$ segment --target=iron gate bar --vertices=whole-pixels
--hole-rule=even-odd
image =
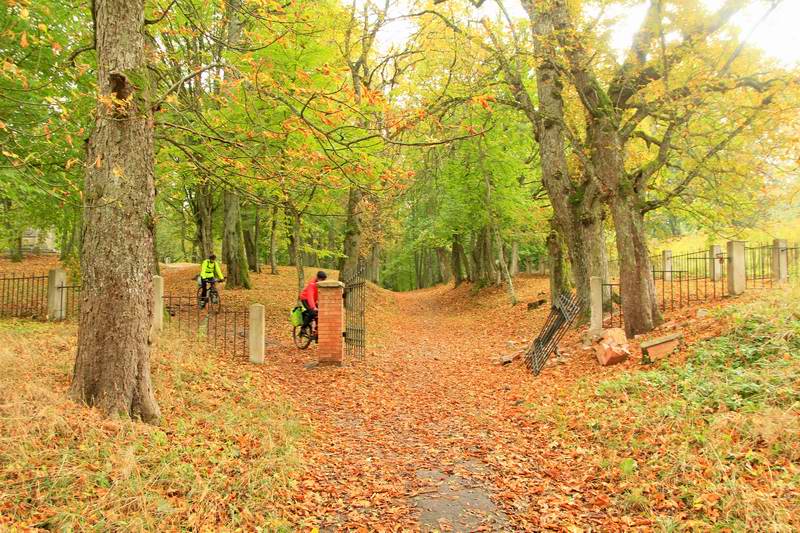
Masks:
[[[534,375],[538,375],[549,357],[571,324],[580,312],[581,302],[579,296],[564,293],[560,295],[556,300],[542,329],[525,355],[526,366],[532,371]]]
[[[356,357],[363,360],[366,343],[365,313],[367,284],[366,283],[366,265],[363,260],[359,260],[356,270],[350,278],[344,280],[345,287],[343,294],[344,299],[345,327],[344,337],[345,343],[345,352],[348,357]]]

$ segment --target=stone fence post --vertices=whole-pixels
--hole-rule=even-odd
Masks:
[[[328,280],[317,282],[319,294],[318,335],[319,348],[318,353],[320,365],[326,365],[341,366],[344,350],[344,316],[343,299],[345,286],[341,281]]]
[[[772,253],[772,273],[773,281],[779,283],[787,283],[789,278],[788,273],[788,244],[786,240],[782,239],[774,239]]]
[[[250,362],[257,364],[263,364],[265,352],[265,308],[263,304],[252,304],[249,308],[249,319],[248,342],[249,356]]]
[[[66,272],[61,269],[53,269],[48,272],[47,299],[47,316],[49,320],[54,321],[64,320],[65,316],[65,310],[63,306],[62,291],[58,288],[66,285]]]
[[[727,276],[728,291],[730,295],[738,295],[743,293],[746,288],[746,254],[744,241],[727,241],[727,257],[728,269]]]
[[[662,250],[662,276],[664,281],[672,281],[672,250]]]

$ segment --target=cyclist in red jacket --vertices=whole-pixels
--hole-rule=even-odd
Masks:
[[[311,279],[305,287],[300,293],[299,298],[305,310],[303,314],[304,318],[304,326],[308,326],[318,315],[318,291],[317,282],[325,280],[327,277],[326,273],[319,270],[315,277]]]

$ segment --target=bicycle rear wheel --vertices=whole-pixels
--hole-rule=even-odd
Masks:
[[[292,333],[293,341],[297,348],[303,350],[308,348],[312,341],[312,336],[309,327],[303,326],[295,326]]]

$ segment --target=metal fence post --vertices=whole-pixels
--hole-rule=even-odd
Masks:
[[[156,335],[163,331],[164,313],[164,304],[163,300],[164,286],[164,280],[162,276],[156,275],[153,278],[153,312],[152,327],[153,331]]]
[[[55,321],[60,321],[65,319],[66,313],[62,301],[62,289],[66,284],[66,272],[61,269],[51,269],[48,273],[47,298],[47,314],[48,320]]]
[[[774,239],[772,253],[772,271],[773,281],[779,283],[784,283],[788,282],[788,244],[786,240],[782,239]]]
[[[264,332],[265,326],[265,308],[263,304],[252,304],[249,309],[249,319],[248,342],[249,356],[250,362],[263,365],[265,352],[265,336]]]
[[[728,291],[730,295],[738,295],[744,293],[746,286],[746,253],[744,241],[727,241],[727,247],[728,277],[727,275]]]

